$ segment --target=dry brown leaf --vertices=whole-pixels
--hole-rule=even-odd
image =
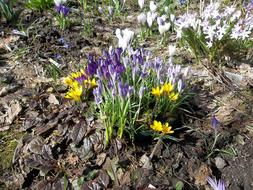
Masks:
[[[6,121],[8,124],[12,124],[13,121],[18,114],[22,111],[22,107],[18,101],[15,100],[11,102],[9,108],[8,106],[7,110],[8,118],[7,116]]]
[[[207,179],[210,175],[211,177],[212,172],[210,168],[205,164],[202,164],[195,172],[194,170],[195,176],[194,174],[195,178],[195,183],[197,186],[204,185],[207,183]]]
[[[77,164],[79,160],[78,156],[73,154],[74,153],[70,153],[66,159],[67,162],[72,165],[76,165]]]
[[[104,162],[106,158],[106,153],[102,153],[98,155],[96,160],[96,164],[99,166],[101,166]]]
[[[58,100],[54,94],[50,94],[48,98],[48,101],[50,104],[59,105],[59,101]]]

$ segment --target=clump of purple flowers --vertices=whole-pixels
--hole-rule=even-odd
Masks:
[[[106,127],[106,143],[107,145],[112,135],[113,127],[118,127],[118,137],[121,138],[126,127],[130,133],[134,133],[135,121],[139,119],[140,114],[149,109],[151,104],[152,106],[156,100],[150,96],[152,87],[169,82],[175,87],[179,93],[183,92],[185,85],[183,81],[184,75],[180,66],[172,63],[172,58],[166,63],[160,58],[151,59],[151,53],[142,49],[138,49],[134,50],[130,48],[125,51],[121,48],[112,49],[111,48],[107,51],[103,51],[103,55],[98,59],[96,59],[90,55],[88,57],[88,62],[85,73],[96,78],[97,83],[97,87],[92,91],[95,98],[95,102],[100,111],[100,117],[104,119],[104,123]],[[161,110],[167,113],[168,110]]]

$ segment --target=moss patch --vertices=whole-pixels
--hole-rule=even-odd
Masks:
[[[7,130],[9,131],[1,132],[0,133],[0,172],[1,174],[3,170],[9,169],[12,165],[12,160],[14,152],[19,140],[23,134],[19,132],[11,130]]]

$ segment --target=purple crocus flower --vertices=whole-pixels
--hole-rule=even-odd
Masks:
[[[61,5],[56,5],[55,8],[58,13],[63,15],[65,18],[69,13],[70,9],[69,8],[65,6],[60,4]]]
[[[216,129],[219,124],[219,122],[216,118],[215,115],[212,115],[211,120],[211,124],[212,128]]]
[[[213,189],[214,190],[225,190],[225,185],[223,181],[222,180],[218,180],[217,182],[216,178],[213,178],[209,177],[208,176],[207,181],[209,184]]]
[[[116,66],[116,71],[118,75],[120,75],[125,71],[125,67],[123,65],[119,64]]]
[[[58,60],[61,59],[62,56],[60,54],[56,54],[52,57]]]
[[[133,92],[134,89],[127,84],[123,84],[120,80],[118,83],[118,91],[119,95],[123,98],[127,96],[130,96]]]
[[[93,96],[94,94],[96,104],[101,104],[102,102],[102,98],[103,88],[102,84],[103,85],[101,80],[98,80],[97,83],[97,87],[93,89]]]
[[[102,102],[102,95],[101,91],[99,87],[98,87],[94,89],[93,88],[93,93],[95,100],[96,104],[101,104]]]
[[[63,45],[64,48],[69,49],[70,47],[69,43],[67,43],[65,39],[62,37],[58,39],[58,42]]]
[[[93,56],[92,55],[88,55],[88,62],[86,70],[86,73],[90,76],[94,75],[97,71],[98,67],[98,65],[96,61],[95,61]]]
[[[123,49],[121,48],[116,48],[115,50],[116,56],[117,54],[117,59],[120,60],[121,55],[123,51]]]
[[[179,0],[179,2],[181,5],[185,4],[186,0]]]

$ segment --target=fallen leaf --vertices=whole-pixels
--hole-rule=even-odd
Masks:
[[[104,162],[106,157],[106,153],[102,153],[98,155],[96,161],[96,165],[101,166]]]
[[[197,186],[204,185],[207,183],[207,179],[210,175],[211,177],[212,172],[210,168],[205,164],[202,164],[195,172],[194,170],[195,176],[194,174],[195,179],[195,183]]]
[[[18,90],[21,86],[22,85],[11,85],[9,86],[3,87],[0,91],[0,97],[2,97],[8,94],[8,93],[12,93]]]
[[[119,183],[118,179],[116,175],[118,164],[119,159],[120,158],[116,157],[112,159],[110,159],[109,156],[106,160],[106,161],[103,166],[103,169],[107,171],[108,174],[113,181],[115,181],[115,183],[118,187]]]
[[[77,124],[73,126],[73,130],[72,130],[70,135],[70,139],[72,139],[75,144],[79,144],[83,138],[86,132],[87,128],[87,124],[85,120],[83,119],[81,119]]]
[[[78,156],[73,154],[72,152],[71,155],[70,153],[66,159],[67,162],[71,165],[76,165],[77,164],[79,160]]]
[[[48,101],[50,104],[59,105],[59,101],[58,100],[54,94],[50,94],[48,100]]]
[[[6,121],[8,124],[12,124],[12,123],[16,116],[18,116],[18,114],[22,111],[22,107],[18,101],[15,100],[11,102],[9,107],[7,109],[7,115],[8,115],[6,119]]]
[[[152,170],[153,168],[150,158],[145,154],[141,157],[140,161],[140,165],[145,169]]]

